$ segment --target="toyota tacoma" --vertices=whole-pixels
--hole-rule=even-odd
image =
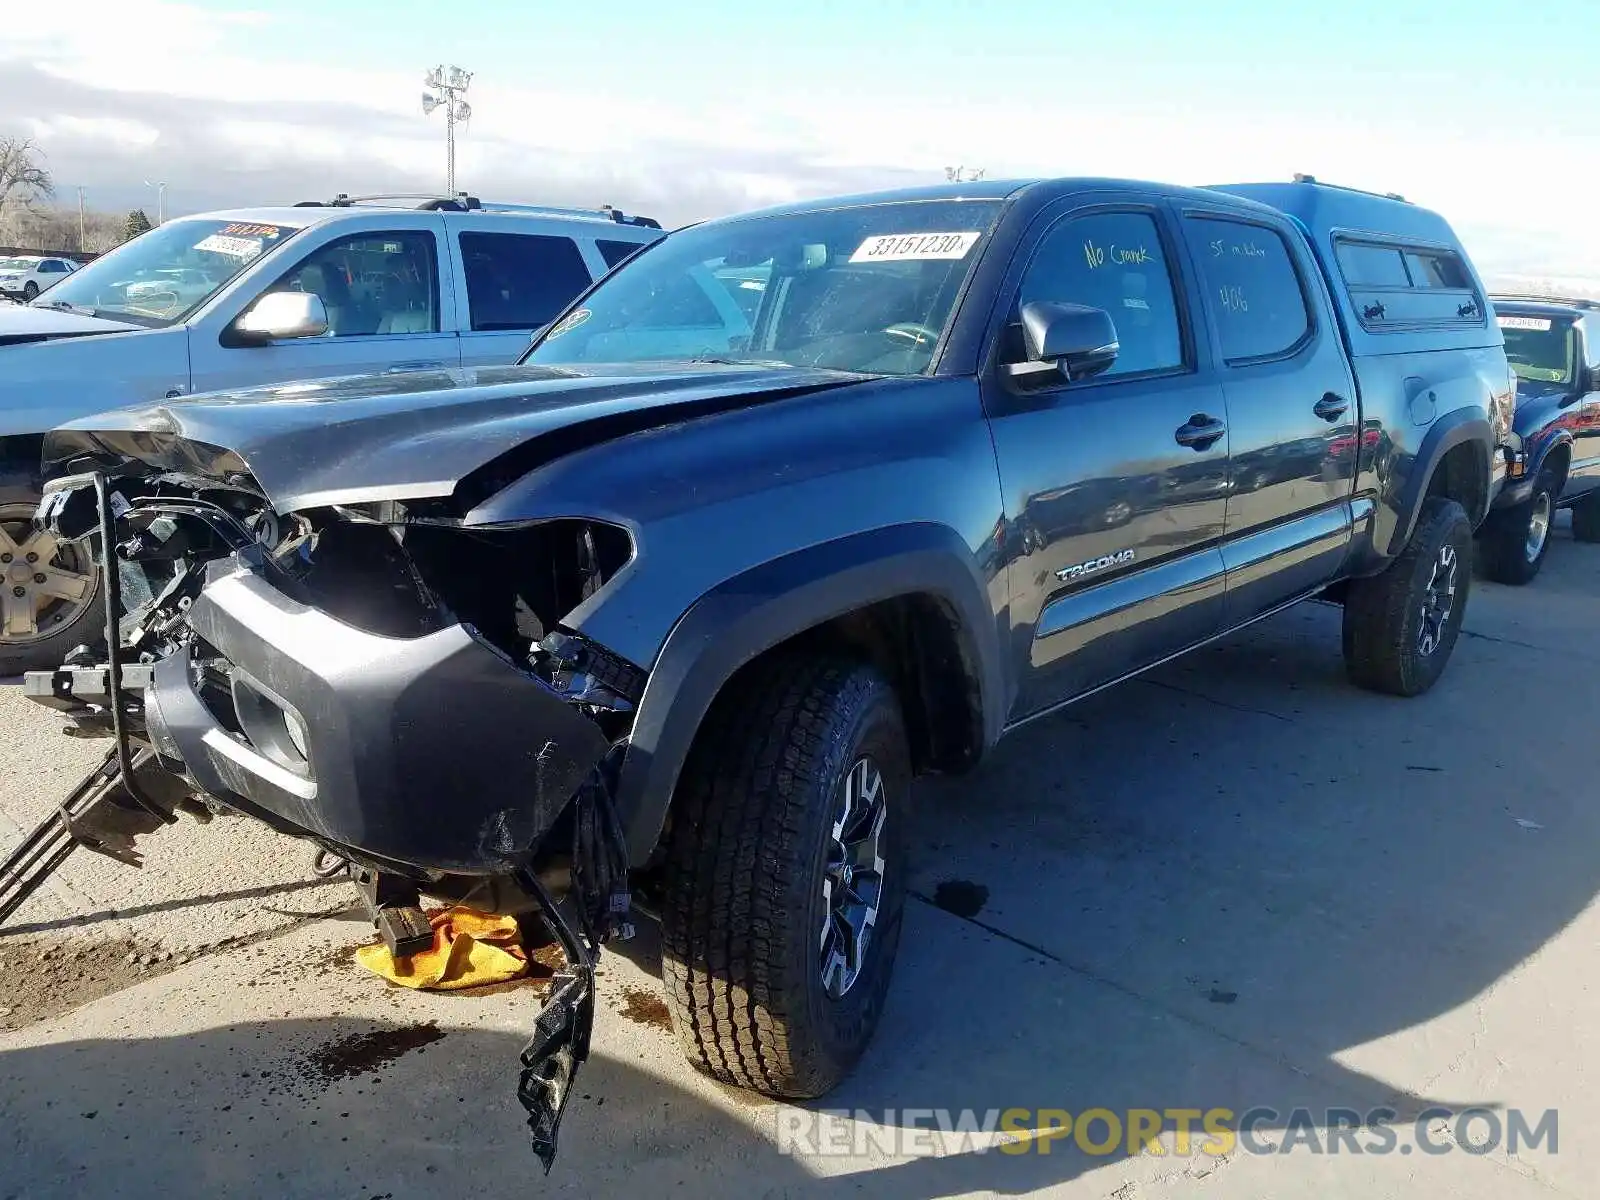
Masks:
[[[1404,200],[1297,180],[1199,189],[1100,179],[972,183],[803,204],[703,223],[665,236],[586,292],[511,367],[419,372],[209,395],[75,421],[47,436],[41,536],[116,559],[107,641],[27,680],[28,693],[117,740],[96,786],[107,804],[64,804],[58,835],[116,852],[199,796],[311,841],[353,864],[392,946],[411,944],[421,895],[542,919],[569,956],[523,1060],[522,1095],[547,1167],[572,1074],[588,1049],[594,952],[639,909],[660,919],[665,993],[686,1055],[716,1078],[781,1098],[819,1097],[849,1073],[879,1022],[902,929],[908,789],[917,775],[970,769],[1010,729],[1310,597],[1343,604],[1343,653],[1356,685],[1408,697],[1433,687],[1456,645],[1468,599],[1473,538],[1507,476],[1515,382],[1478,274],[1444,219]]]

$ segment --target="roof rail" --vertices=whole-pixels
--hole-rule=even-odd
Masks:
[[[610,220],[615,223],[658,229],[662,228],[659,221],[648,217],[627,214],[606,203],[597,209],[590,209],[545,205],[484,201],[477,204],[483,211],[494,212],[542,214],[560,216],[578,216]]]
[[[355,205],[397,201],[419,201],[412,206],[419,210],[436,211],[474,211],[540,214],[554,216],[579,216],[594,219],[607,219],[615,223],[647,228],[662,229],[660,222],[650,217],[626,214],[610,205],[603,205],[597,209],[495,202],[485,202],[465,192],[451,196],[422,193],[402,193],[352,196],[342,192],[329,201],[299,201],[294,207],[351,207]]]
[[[1491,291],[1489,295],[1490,301],[1501,300],[1559,304],[1589,310],[1600,310],[1600,299],[1570,296],[1558,296],[1541,294]]]
[[[1342,185],[1321,182],[1313,175],[1301,173],[1294,173],[1293,182],[1315,185],[1350,192],[1374,196],[1404,203],[1412,203],[1397,193],[1383,193]]]
[[[479,207],[479,201],[464,192],[452,196],[429,193],[395,193],[352,196],[341,192],[329,201],[298,201],[294,207],[350,207],[360,204],[376,204],[387,201],[420,201],[412,207],[422,210],[438,210],[443,209],[465,211]]]

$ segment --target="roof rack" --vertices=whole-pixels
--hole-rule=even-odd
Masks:
[[[1548,303],[1569,306],[1591,311],[1600,311],[1600,300],[1584,297],[1544,295],[1540,294],[1490,291],[1489,296],[1490,301],[1500,300]]]
[[[494,202],[486,202],[465,192],[452,195],[417,193],[399,193],[353,196],[341,192],[329,201],[298,201],[294,207],[351,207],[365,203],[382,206],[383,202],[415,201],[410,207],[425,211],[477,211],[507,213],[525,213],[555,216],[579,216],[646,228],[661,229],[659,221],[648,217],[626,214],[608,204],[595,209]]]
[[[1383,193],[1342,185],[1321,182],[1313,175],[1301,173],[1294,173],[1293,182],[1315,185],[1328,188],[1378,197],[1405,203],[1412,203],[1397,193]]]

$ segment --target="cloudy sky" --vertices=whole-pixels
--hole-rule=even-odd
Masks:
[[[1600,77],[1595,0],[1352,0],[1294,5],[1283,0],[1163,0],[1011,6],[948,0],[855,0],[554,3],[549,0],[139,0],[0,3],[0,130],[35,137],[67,201],[81,184],[95,208],[156,207],[146,180],[166,180],[168,215],[231,204],[444,187],[444,122],[421,114],[422,77],[428,65],[456,63],[474,72],[469,98],[475,111],[458,147],[458,185],[488,198],[619,206],[675,223],[792,198],[941,178],[946,164],[985,168],[991,177],[1090,173],[1194,183],[1288,178],[1293,172],[1404,195],[1446,212],[1487,274],[1600,282],[1600,232],[1591,191],[1600,180]]]

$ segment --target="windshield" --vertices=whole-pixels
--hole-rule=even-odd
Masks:
[[[155,327],[176,323],[200,306],[262,254],[270,252],[299,231],[293,226],[200,219],[172,221],[145,233],[66,276],[33,302],[36,306],[58,308]]]
[[[654,360],[747,362],[902,375],[926,372],[964,284],[1000,209],[998,201],[949,201],[894,203],[719,222],[677,232],[623,264],[525,354],[521,362],[543,365],[646,362]]]
[[[1572,371],[1574,356],[1573,327],[1571,321],[1542,316],[1501,314],[1497,318],[1504,337],[1507,357],[1520,382],[1570,385],[1573,381]]]
[[[24,270],[30,268],[33,264],[33,260],[11,257],[13,258],[0,258],[0,270]]]

